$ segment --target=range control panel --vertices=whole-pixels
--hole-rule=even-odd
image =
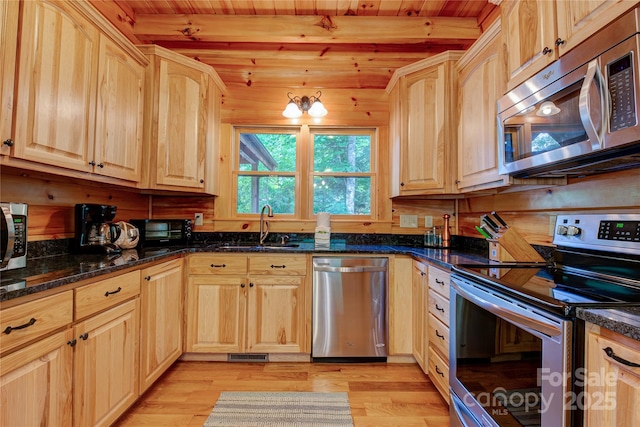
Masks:
[[[578,215],[561,215],[557,216],[553,243],[558,246],[563,246],[604,251],[636,254],[640,254],[640,214],[582,214]]]

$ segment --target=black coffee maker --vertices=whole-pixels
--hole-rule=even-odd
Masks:
[[[115,217],[117,208],[115,206],[95,204],[75,204],[76,249],[78,253],[101,253],[105,254],[120,253],[121,249],[112,242],[111,238],[114,225],[110,223]]]

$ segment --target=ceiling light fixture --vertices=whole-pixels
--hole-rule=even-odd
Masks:
[[[315,96],[292,96],[291,91],[287,94],[289,101],[286,107],[282,113],[286,118],[298,118],[306,111],[311,117],[315,117],[317,118],[325,116],[328,112],[320,100],[321,91],[318,91]]]
[[[561,110],[560,108],[555,105],[552,101],[546,101],[541,104],[537,113],[535,113],[539,116],[550,116],[558,114]]]

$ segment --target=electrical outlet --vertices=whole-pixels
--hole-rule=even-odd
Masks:
[[[425,216],[424,219],[424,224],[425,228],[429,228],[433,227],[433,216]]]
[[[203,213],[195,213],[194,216],[194,225],[198,226],[202,226],[203,224]]]
[[[418,224],[418,219],[417,215],[400,215],[400,227],[407,228],[417,228]]]

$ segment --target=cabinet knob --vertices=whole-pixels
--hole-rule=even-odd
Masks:
[[[79,338],[86,341],[88,338],[88,333],[85,332],[85,333],[79,336]]]
[[[545,46],[542,52],[543,55],[547,55],[548,54],[553,53],[553,50],[548,47]]]
[[[150,276],[146,276],[145,275],[144,280],[149,281],[151,280],[151,277]]]
[[[14,145],[14,141],[11,139],[7,139],[3,141],[3,144],[7,146],[12,147]]]
[[[202,184],[205,182],[204,179],[200,179],[199,183],[200,182]]]
[[[243,283],[242,282],[240,286],[242,287],[240,288],[244,288],[247,286]]]
[[[72,347],[73,347],[77,344],[77,340],[75,338],[67,342],[68,345]]]
[[[103,163],[99,163],[97,166],[100,168],[104,168],[104,164]]]
[[[560,38],[557,38],[555,41],[555,46],[558,47],[565,44],[566,42],[566,41]]]
[[[91,160],[93,161],[91,161],[88,163],[90,166],[94,166],[96,165],[95,161]]]
[[[254,285],[251,281],[249,284],[250,287],[254,287]]]
[[[402,187],[405,185],[404,182],[401,182],[400,185]]]

